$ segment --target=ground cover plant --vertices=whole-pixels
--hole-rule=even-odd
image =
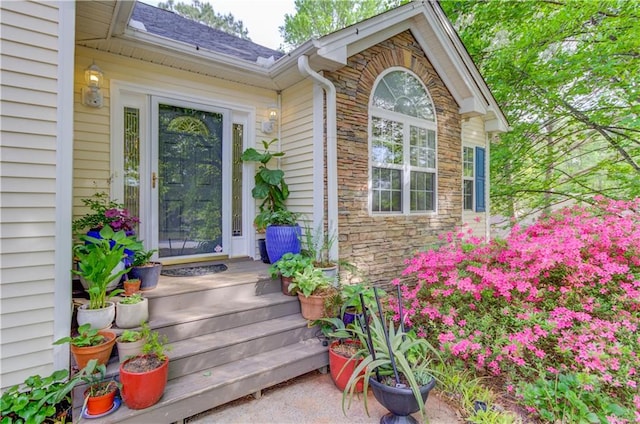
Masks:
[[[402,281],[396,280],[403,292],[406,323],[439,348],[450,361],[470,367],[479,375],[491,376],[493,382],[499,382],[533,415],[550,422],[640,423],[640,200],[618,201],[596,198],[593,205],[565,208],[543,217],[527,228],[515,226],[507,239],[485,243],[463,231],[445,236],[441,246],[418,254],[408,260]]]

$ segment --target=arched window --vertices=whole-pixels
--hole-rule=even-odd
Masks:
[[[437,163],[437,144],[435,114],[432,100],[422,82],[413,74],[405,70],[392,69],[380,77],[376,83],[370,103],[370,147],[371,181],[370,203],[372,213],[419,213],[436,211]]]

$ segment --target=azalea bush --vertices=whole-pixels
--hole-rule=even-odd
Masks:
[[[542,218],[527,228],[515,226],[507,238],[485,243],[465,232],[444,236],[440,247],[420,253],[408,260],[402,279],[393,281],[402,288],[406,322],[449,357],[473,367],[477,372],[499,377],[505,384],[505,389],[514,393],[531,412],[549,421],[576,422],[640,422],[640,214],[640,198],[633,201],[615,201],[597,198],[594,206],[565,208]],[[540,393],[556,393],[545,404],[540,403]]]

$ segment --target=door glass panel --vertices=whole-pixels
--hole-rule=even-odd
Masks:
[[[159,104],[159,115],[159,253],[159,257],[170,257],[222,253],[224,249],[222,241],[222,149],[223,115],[219,113],[209,112],[163,104]]]
[[[239,124],[233,124],[232,130],[233,144],[233,157],[232,180],[232,235],[237,237],[242,235],[242,186],[243,172],[242,174],[243,163],[241,159],[243,148],[243,125]]]
[[[136,108],[126,107],[124,109],[124,206],[132,216],[140,217],[140,183],[139,174],[140,152],[140,110]],[[137,223],[136,225],[136,233],[138,233]]]

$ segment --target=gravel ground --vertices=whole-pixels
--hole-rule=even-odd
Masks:
[[[336,388],[329,374],[321,374],[316,371],[263,391],[262,397],[258,399],[249,396],[187,419],[190,424],[220,423],[231,424],[283,424],[287,423],[304,424],[338,424],[379,423],[381,417],[388,412],[377,402],[370,391],[368,397],[369,417],[365,412],[362,399],[354,398],[351,408],[347,410],[345,415],[342,410],[342,392]],[[463,422],[452,408],[438,398],[437,392],[431,392],[426,405],[426,415],[430,424],[457,424]],[[420,422],[420,414],[414,414],[415,418]]]

